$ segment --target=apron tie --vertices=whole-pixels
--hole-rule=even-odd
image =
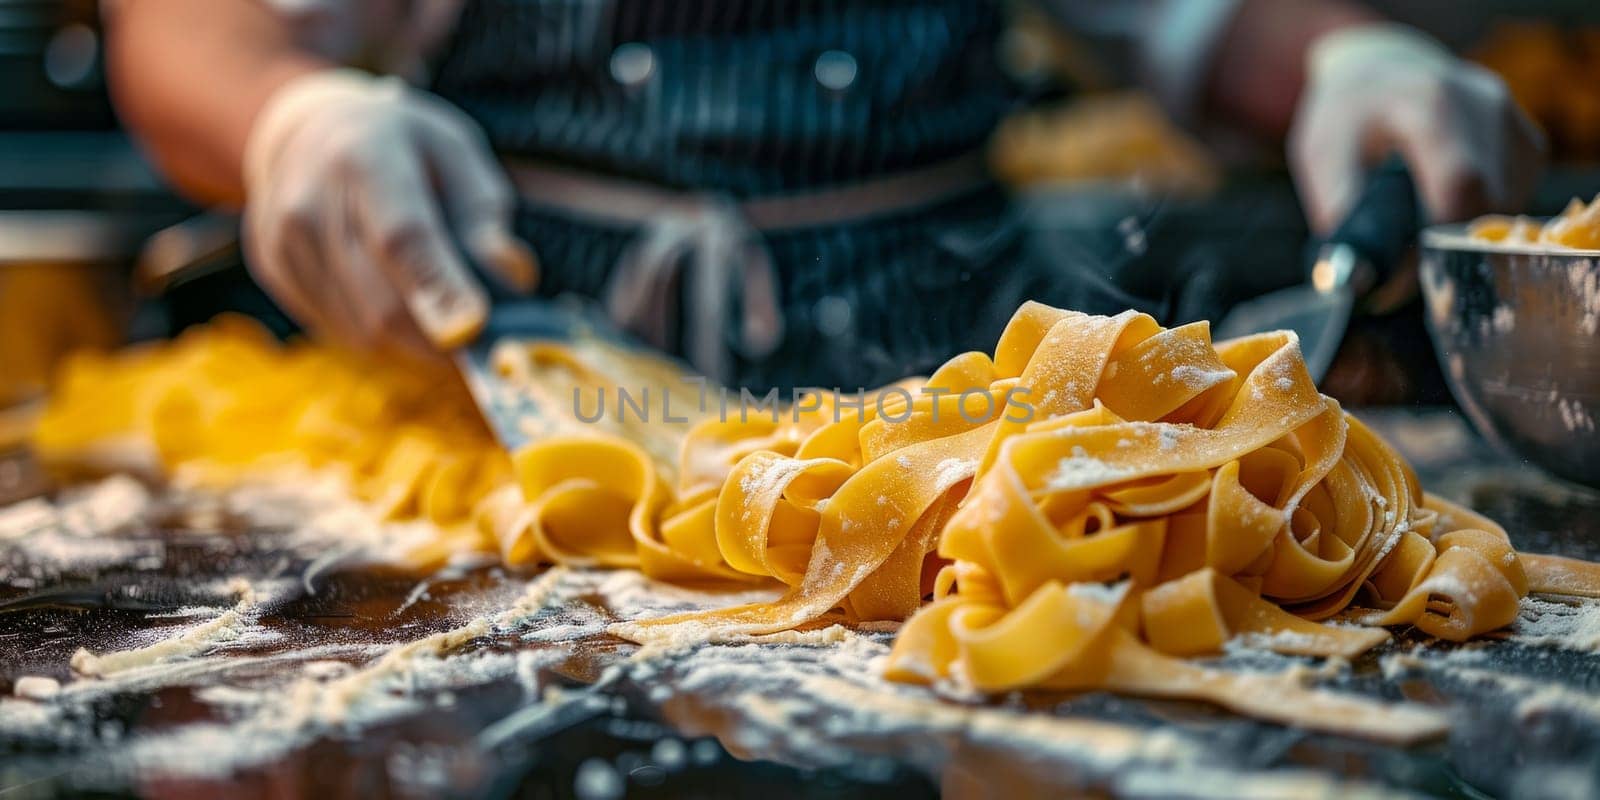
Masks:
[[[750,360],[766,359],[781,345],[786,329],[775,266],[762,234],[808,229],[921,210],[990,184],[982,151],[973,151],[935,164],[845,184],[737,200],[720,195],[686,192],[525,158],[508,159],[505,165],[522,201],[577,219],[635,230],[635,236],[615,264],[601,298],[610,320],[651,344],[665,349],[678,329],[683,331],[683,350],[692,365],[714,380],[729,380],[732,366],[731,350]]]
[[[667,348],[682,319],[684,352],[692,365],[710,377],[729,378],[729,347],[748,359],[763,359],[779,346],[784,328],[774,264],[760,234],[744,219],[735,203],[721,198],[685,198],[657,212],[618,260],[605,291],[604,302],[608,317],[619,326],[657,348]],[[739,328],[732,341],[725,341],[731,310],[739,308]],[[678,306],[680,284],[690,307],[686,311]]]

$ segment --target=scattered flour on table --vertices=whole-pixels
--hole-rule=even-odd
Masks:
[[[35,498],[12,504],[0,509],[0,541],[8,541],[39,532],[57,523],[59,516],[56,506],[45,498]]]
[[[13,693],[16,697],[33,700],[47,700],[60,693],[60,682],[51,677],[30,675],[21,677],[15,680],[13,688]]]
[[[431,703],[448,705],[451,691],[509,678],[536,692],[537,670],[566,656],[563,651],[454,652],[475,639],[527,623],[555,598],[563,572],[555,569],[530,582],[524,594],[500,612],[481,616],[458,628],[395,645],[342,643],[314,644],[266,656],[200,655],[249,613],[243,602],[211,622],[139,650],[96,657],[75,656],[74,667],[86,675],[36,702],[0,699],[0,730],[6,734],[94,742],[94,730],[74,734],[68,726],[49,727],[49,721],[89,717],[85,710],[108,697],[175,686],[196,686],[196,698],[222,711],[227,722],[195,723],[126,738],[107,758],[130,769],[194,775],[225,776],[239,769],[275,760],[321,736],[354,732],[371,725],[424,710]],[[367,660],[364,667],[330,659]]]
[[[300,679],[282,693],[288,698],[278,723],[300,728],[323,729],[346,727],[371,715],[372,708],[392,705],[395,698],[392,688],[400,685],[412,694],[419,688],[458,688],[516,672],[516,655],[499,653],[485,654],[451,660],[452,652],[472,641],[524,626],[551,603],[562,599],[562,583],[569,571],[554,567],[529,583],[521,596],[507,608],[495,614],[476,617],[464,625],[393,647],[372,663],[329,680]]]
[[[1138,792],[1164,785],[1172,796],[1271,796],[1280,789],[1329,791],[1340,785],[1319,776],[1288,771],[1249,772],[1208,766],[1205,747],[1179,732],[953,703],[922,688],[890,683],[881,678],[888,635],[832,626],[765,636],[730,637],[729,642],[675,650],[645,648],[613,666],[636,680],[671,691],[649,694],[657,702],[690,695],[737,713],[738,725],[718,733],[734,751],[806,765],[841,764],[867,757],[906,758],[936,775],[958,753],[1008,750],[1032,762],[1055,765],[1039,775],[1041,781],[1068,768],[1085,783]],[[638,620],[695,608],[709,608],[772,599],[778,591],[764,588],[732,593],[699,591],[660,584],[637,573],[554,569],[531,581],[521,597],[508,607],[451,630],[395,646],[362,668],[327,668],[327,661],[308,661],[287,689],[213,688],[200,695],[204,701],[232,710],[229,724],[201,724],[130,743],[127,751],[141,761],[226,772],[238,766],[272,760],[313,736],[331,730],[352,730],[426,707],[426,693],[527,674],[540,661],[551,664],[565,652],[455,652],[471,641],[508,628],[543,642],[578,642],[595,634],[605,622]],[[1216,773],[1203,781],[1180,782],[1179,775],[1197,775]],[[900,753],[910,736],[922,746]],[[538,704],[565,702],[555,693]],[[944,750],[958,739],[968,746]]]
[[[4,732],[9,740],[15,738],[49,741],[59,741],[64,724],[65,711],[61,705],[53,702],[41,702],[42,698],[0,697],[0,732]]]
[[[0,549],[14,549],[24,554],[35,573],[6,576],[13,584],[26,589],[47,571],[89,568],[133,562],[160,553],[155,543],[120,536],[142,520],[152,507],[152,495],[139,480],[123,475],[115,475],[95,483],[65,491],[54,501],[42,498],[35,498],[0,508]]]
[[[537,675],[616,625],[691,610],[769,601],[780,595],[775,587],[716,593],[658,583],[637,572],[553,569],[528,582],[516,600],[472,612],[453,629],[394,644],[321,642],[266,656],[227,655],[228,630],[243,631],[260,599],[247,607],[243,591],[234,607],[161,642],[96,658],[98,678],[81,678],[40,699],[0,698],[0,729],[8,734],[58,737],[74,711],[121,692],[205,683],[196,698],[222,711],[226,720],[132,735],[115,749],[116,759],[170,771],[219,775],[274,760],[322,735],[347,733],[448,702],[451,691],[511,679],[525,689],[525,711],[563,702],[563,694],[540,686]],[[938,775],[947,768],[980,772],[1006,754],[1006,763],[1037,771],[1040,781],[1068,776],[1077,784],[1125,794],[1202,797],[1359,793],[1362,788],[1310,773],[1218,764],[1214,746],[1177,728],[1156,728],[956,702],[921,687],[886,682],[881,676],[893,626],[867,630],[827,625],[770,635],[713,635],[668,646],[618,650],[608,672],[648,685],[648,698],[667,707],[684,696],[731,713],[738,724],[718,733],[734,751],[805,765],[829,765],[869,757],[903,759]],[[280,519],[293,541],[326,545],[333,537],[354,542],[359,558],[379,558],[401,552],[383,538],[432,531],[383,523],[332,484],[325,494],[272,486],[243,487],[220,495],[219,503],[254,520]],[[1592,606],[1534,600],[1526,601],[1515,637],[1540,644],[1548,636],[1592,650]],[[36,506],[0,515],[0,540],[39,536],[40,521],[57,511]],[[1537,713],[1575,690],[1538,685],[1519,687],[1521,713]],[[1482,655],[1464,647],[1442,657],[1454,668],[1467,669]],[[530,646],[510,651],[472,647],[476,640],[510,638]],[[1230,643],[1230,657],[1267,642]],[[6,524],[33,526],[26,533],[8,537]],[[1386,673],[1410,668],[1389,658],[1383,662]],[[129,654],[142,651],[165,654],[139,660]]]
[[[1310,633],[1286,629],[1270,633],[1254,632],[1246,632],[1231,639],[1226,643],[1225,648],[1258,649],[1301,648],[1308,647],[1316,643],[1318,637]]]
[[[285,548],[325,555],[330,563],[407,563],[408,555],[437,541],[438,529],[427,522],[386,520],[375,508],[354,498],[348,478],[336,471],[285,467],[263,470],[248,481],[222,490],[209,485],[192,470],[179,469],[165,493],[153,494],[141,481],[125,475],[114,475],[91,484],[66,490],[54,501],[37,498],[0,508],[0,549],[15,549],[38,574],[11,576],[24,587],[47,574],[64,570],[139,564],[146,559],[158,566],[162,543],[146,535],[155,512],[182,509],[184,522],[196,530],[219,530],[224,519],[241,519],[253,529],[288,532]]]
[[[712,730],[736,756],[771,758],[805,767],[829,767],[880,757],[904,761],[956,787],[962,775],[976,776],[990,792],[1003,785],[1022,794],[1074,787],[1104,787],[1111,793],[1179,797],[1273,797],[1308,793],[1333,796],[1360,786],[1346,786],[1323,776],[1291,770],[1256,771],[1213,763],[1216,754],[1201,741],[1173,728],[1148,728],[1107,721],[1056,716],[1045,711],[1016,710],[951,701],[921,687],[892,683],[880,677],[889,645],[879,637],[844,631],[841,642],[827,647],[780,647],[751,643],[704,646],[632,665],[641,680],[661,680],[675,690],[661,701],[709,704],[712,712],[700,718],[737,720]],[[1006,773],[1003,779],[992,771],[1003,763]]]
[[[120,742],[107,758],[130,769],[155,769],[166,773],[219,776],[279,758],[321,736],[351,734],[378,723],[450,703],[453,691],[508,680],[523,687],[528,708],[537,709],[555,700],[541,696],[540,671],[566,660],[588,640],[604,637],[605,626],[621,619],[636,619],[676,612],[775,599],[779,593],[774,587],[734,592],[701,591],[658,583],[632,571],[582,571],[557,567],[529,580],[515,600],[471,614],[459,626],[414,640],[388,644],[340,642],[277,643],[284,650],[264,656],[226,654],[225,649],[250,635],[263,603],[259,588],[241,580],[232,586],[237,603],[206,620],[133,649],[96,655],[83,651],[72,660],[79,678],[52,692],[36,691],[32,681],[16,687],[21,698],[0,698],[0,731],[8,736],[78,742],[86,746],[105,739],[98,730],[74,730],[69,720],[93,718],[86,710],[109,697],[176,686],[196,686],[196,698],[222,712],[226,722],[194,723],[167,730],[143,731]],[[511,634],[538,647],[507,652],[472,647],[475,641]],[[775,641],[837,641],[839,630],[780,634]]]
[[[1578,716],[1593,724],[1600,723],[1600,696],[1547,679],[1521,676],[1479,667],[1453,663],[1448,659],[1389,656],[1382,661],[1385,675],[1391,677],[1419,670],[1434,673],[1446,679],[1466,682],[1502,692],[1515,702],[1514,711],[1519,719],[1528,720],[1541,715],[1558,714]]]
[[[1457,646],[1435,648],[1419,647],[1409,652],[1389,654],[1379,661],[1385,678],[1393,680],[1411,673],[1419,672],[1499,690],[1513,700],[1516,715],[1524,720],[1543,714],[1562,713],[1580,716],[1594,723],[1600,723],[1600,695],[1556,680],[1512,674],[1493,669],[1492,642],[1480,642]],[[1554,648],[1585,653],[1600,653],[1600,600],[1573,598],[1554,599],[1531,596],[1522,599],[1517,620],[1507,636],[1508,641],[1525,646]]]
[[[237,598],[236,604],[211,620],[191,627],[181,633],[142,647],[96,655],[80,647],[71,658],[71,667],[76,674],[91,677],[102,677],[130,669],[189,658],[203,654],[221,645],[238,642],[252,632],[257,632],[253,644],[271,636],[257,629],[256,622],[261,610],[256,590],[249,582],[241,578],[230,580],[229,593]]]
[[[1571,598],[1553,599],[1531,596],[1522,599],[1518,618],[1512,629],[1511,640],[1526,644],[1547,646],[1576,651],[1600,653],[1600,600]]]
[[[93,484],[64,492],[59,502],[55,504],[53,523],[70,533],[81,536],[95,536],[119,532],[140,520],[152,504],[152,495],[140,481],[125,475],[113,475]]]

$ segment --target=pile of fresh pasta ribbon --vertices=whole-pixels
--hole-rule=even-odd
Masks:
[[[1577,249],[1600,249],[1600,194],[1587,204],[1578,198],[1571,199],[1562,213],[1544,222],[1525,216],[1486,215],[1473,220],[1468,227],[1468,235],[1477,239],[1511,245],[1534,244]]]
[[[167,466],[204,464],[223,475],[284,458],[347,471],[359,493],[390,515],[426,517],[441,529],[440,546],[416,557],[420,564],[458,550],[495,548],[512,567],[545,563],[630,568],[672,582],[776,582],[787,589],[776,601],[618,624],[612,632],[645,643],[765,634],[836,621],[906,620],[886,665],[890,679],[995,691],[1035,687],[1201,698],[1263,718],[1406,742],[1440,732],[1438,718],[1401,708],[1375,717],[1373,703],[1200,667],[1182,657],[1215,653],[1236,636],[1291,655],[1352,657],[1388,640],[1383,626],[1408,625],[1455,642],[1511,624],[1528,591],[1593,595],[1600,590],[1600,567],[1557,557],[1519,555],[1497,524],[1423,493],[1409,465],[1385,442],[1315,389],[1292,333],[1266,334],[1214,344],[1204,322],[1165,330],[1147,315],[1091,316],[1030,303],[1017,310],[991,356],[973,352],[954,357],[925,380],[905,380],[864,399],[819,392],[776,412],[699,413],[681,425],[583,425],[557,419],[508,461],[476,422],[465,395],[441,390],[440,378],[375,367],[322,347],[277,344],[237,321],[214,324],[162,347],[74,362],[41,422],[36,445],[46,458],[70,460],[106,441],[131,435],[153,444]],[[502,374],[560,405],[563,388],[621,386],[641,364],[579,355],[569,346],[541,343],[502,350]]]

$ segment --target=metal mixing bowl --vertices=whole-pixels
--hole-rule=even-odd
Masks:
[[[1600,251],[1502,245],[1469,239],[1461,225],[1431,227],[1423,232],[1420,276],[1430,333],[1451,390],[1478,430],[1500,448],[1566,478],[1600,488],[1600,263]]]

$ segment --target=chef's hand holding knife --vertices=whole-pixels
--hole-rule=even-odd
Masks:
[[[236,168],[243,161],[246,252],[255,277],[294,315],[315,332],[366,347],[450,348],[466,341],[482,326],[489,302],[467,263],[513,288],[528,288],[537,280],[533,253],[510,233],[513,193],[476,124],[440,98],[392,80],[331,67],[310,69],[269,90],[256,109],[261,85],[285,64],[315,58],[284,21],[257,2],[150,1],[121,4],[109,54],[124,68],[113,71],[125,113],[133,115],[173,174],[188,174],[196,185],[216,182],[222,195],[238,194]],[[1497,207],[1514,208],[1536,177],[1542,141],[1497,77],[1453,57],[1429,38],[1403,27],[1364,20],[1354,7],[1332,2],[1264,0],[1236,4],[1173,0],[1163,6],[1203,8],[1224,25],[1162,27],[1158,33],[1233,32],[1215,46],[1238,59],[1241,68],[1208,70],[1238,81],[1216,80],[1210,96],[1230,101],[1256,96],[1276,127],[1298,95],[1290,139],[1290,159],[1299,191],[1318,235],[1326,235],[1347,214],[1368,167],[1394,151],[1404,158],[1432,221],[1454,220]],[[1309,50],[1305,80],[1286,95],[1262,87],[1294,71],[1278,62]],[[360,4],[296,2],[363,18]],[[181,79],[194,63],[207,64],[209,80],[191,86]],[[1337,19],[1302,45],[1296,31]],[[1208,71],[1183,60],[1184,76]],[[1255,25],[1226,25],[1232,4],[1236,18]],[[1209,45],[1179,49],[1205,55]]]
[[[1456,58],[1435,41],[1408,27],[1385,23],[1371,23],[1336,29],[1315,40],[1307,53],[1306,81],[1288,140],[1289,162],[1309,220],[1316,233],[1328,235],[1349,213],[1369,168],[1390,153],[1399,153],[1408,167],[1431,222],[1455,221],[1493,210],[1515,210],[1531,191],[1542,165],[1544,145],[1541,133],[1516,105],[1504,83],[1490,71]]]
[[[257,116],[244,147],[244,180],[248,197],[244,222],[245,247],[252,273],[300,322],[317,333],[368,349],[401,349],[420,354],[462,346],[476,336],[487,318],[489,297],[468,266],[468,259],[511,290],[530,291],[538,279],[534,252],[511,233],[514,196],[480,129],[461,111],[433,95],[407,87],[399,79],[374,77],[353,70],[330,69],[299,76],[275,91]]]

